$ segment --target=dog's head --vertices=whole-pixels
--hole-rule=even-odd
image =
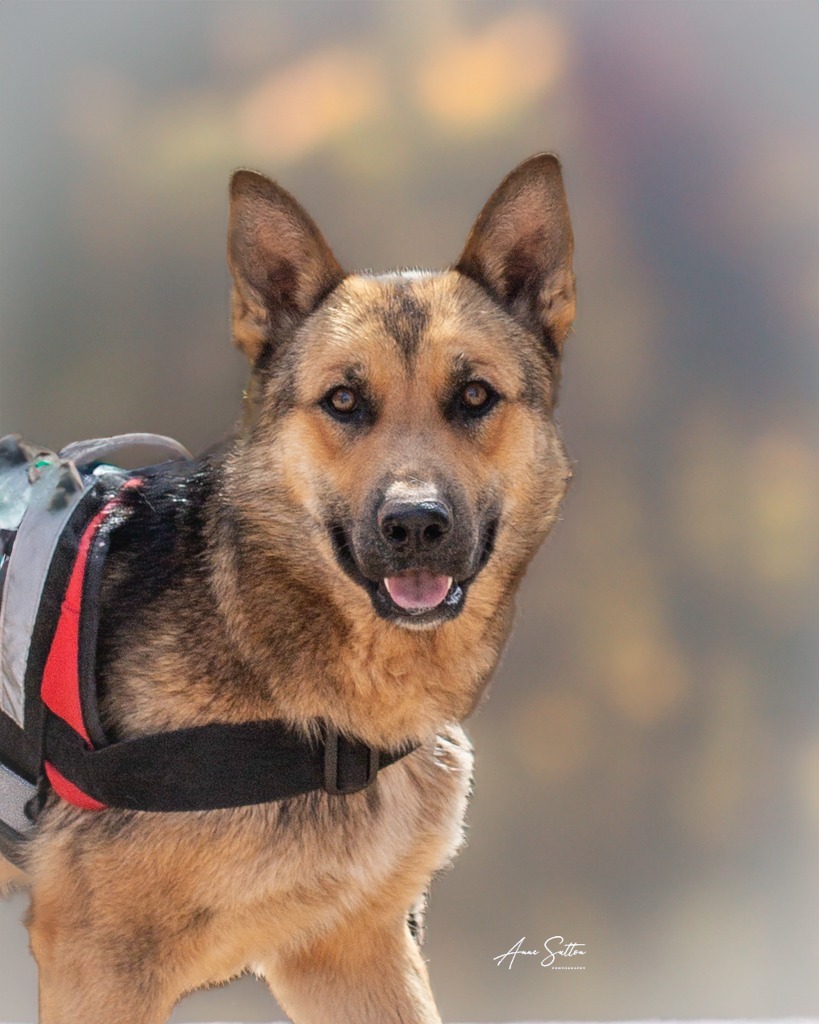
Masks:
[[[571,228],[559,162],[549,154],[525,161],[504,180],[483,209],[454,268],[446,271],[345,275],[313,221],[287,192],[261,174],[240,170],[232,178],[229,259],[233,280],[233,336],[253,365],[250,421],[229,472],[251,528],[288,561],[291,572],[314,591],[329,593],[339,607],[359,615],[369,609],[396,626],[430,630],[474,607],[485,621],[510,592],[554,519],[571,470],[552,419],[562,347],[575,313]]]

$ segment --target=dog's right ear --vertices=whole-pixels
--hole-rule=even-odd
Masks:
[[[234,341],[254,364],[285,331],[311,312],[345,275],[314,222],[290,194],[265,176],[251,170],[239,170],[233,174],[230,185],[230,216],[228,242],[228,261],[233,280],[232,323]]]

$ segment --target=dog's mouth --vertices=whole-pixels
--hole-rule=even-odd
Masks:
[[[410,627],[428,627],[455,618],[463,609],[469,587],[492,555],[499,519],[493,518],[485,528],[475,568],[462,579],[436,572],[424,567],[413,567],[376,579],[365,574],[359,566],[347,530],[338,522],[331,524],[329,530],[336,558],[346,574],[369,594],[376,612],[382,617]]]
[[[454,581],[452,577],[434,573],[423,569],[411,569],[393,576],[383,578],[383,582],[388,595],[399,608],[410,614],[421,613],[437,608],[447,597]]]

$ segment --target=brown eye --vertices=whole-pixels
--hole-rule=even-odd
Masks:
[[[489,414],[494,408],[501,397],[489,384],[481,380],[471,380],[460,386],[455,392],[452,401],[447,410],[448,415],[462,422],[476,421]]]
[[[472,411],[477,411],[483,409],[488,403],[491,397],[489,389],[481,382],[475,381],[467,384],[463,389],[461,393],[461,400],[466,408]]]
[[[356,410],[358,403],[358,396],[352,389],[345,387],[338,387],[328,397],[328,401],[333,410],[342,414],[350,413]]]

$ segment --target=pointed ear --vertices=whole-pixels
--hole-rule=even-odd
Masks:
[[[230,185],[230,215],[228,245],[228,261],[233,280],[232,313],[234,341],[254,364],[282,332],[308,314],[344,275],[331,250],[311,218],[288,192],[263,175],[249,170],[238,170],[232,177]]]
[[[486,203],[470,234],[456,269],[485,286],[510,313],[540,335],[555,355],[559,354],[575,315],[575,292],[572,265],[573,239],[567,201],[558,159],[552,154],[540,154],[527,159],[508,175]]]

